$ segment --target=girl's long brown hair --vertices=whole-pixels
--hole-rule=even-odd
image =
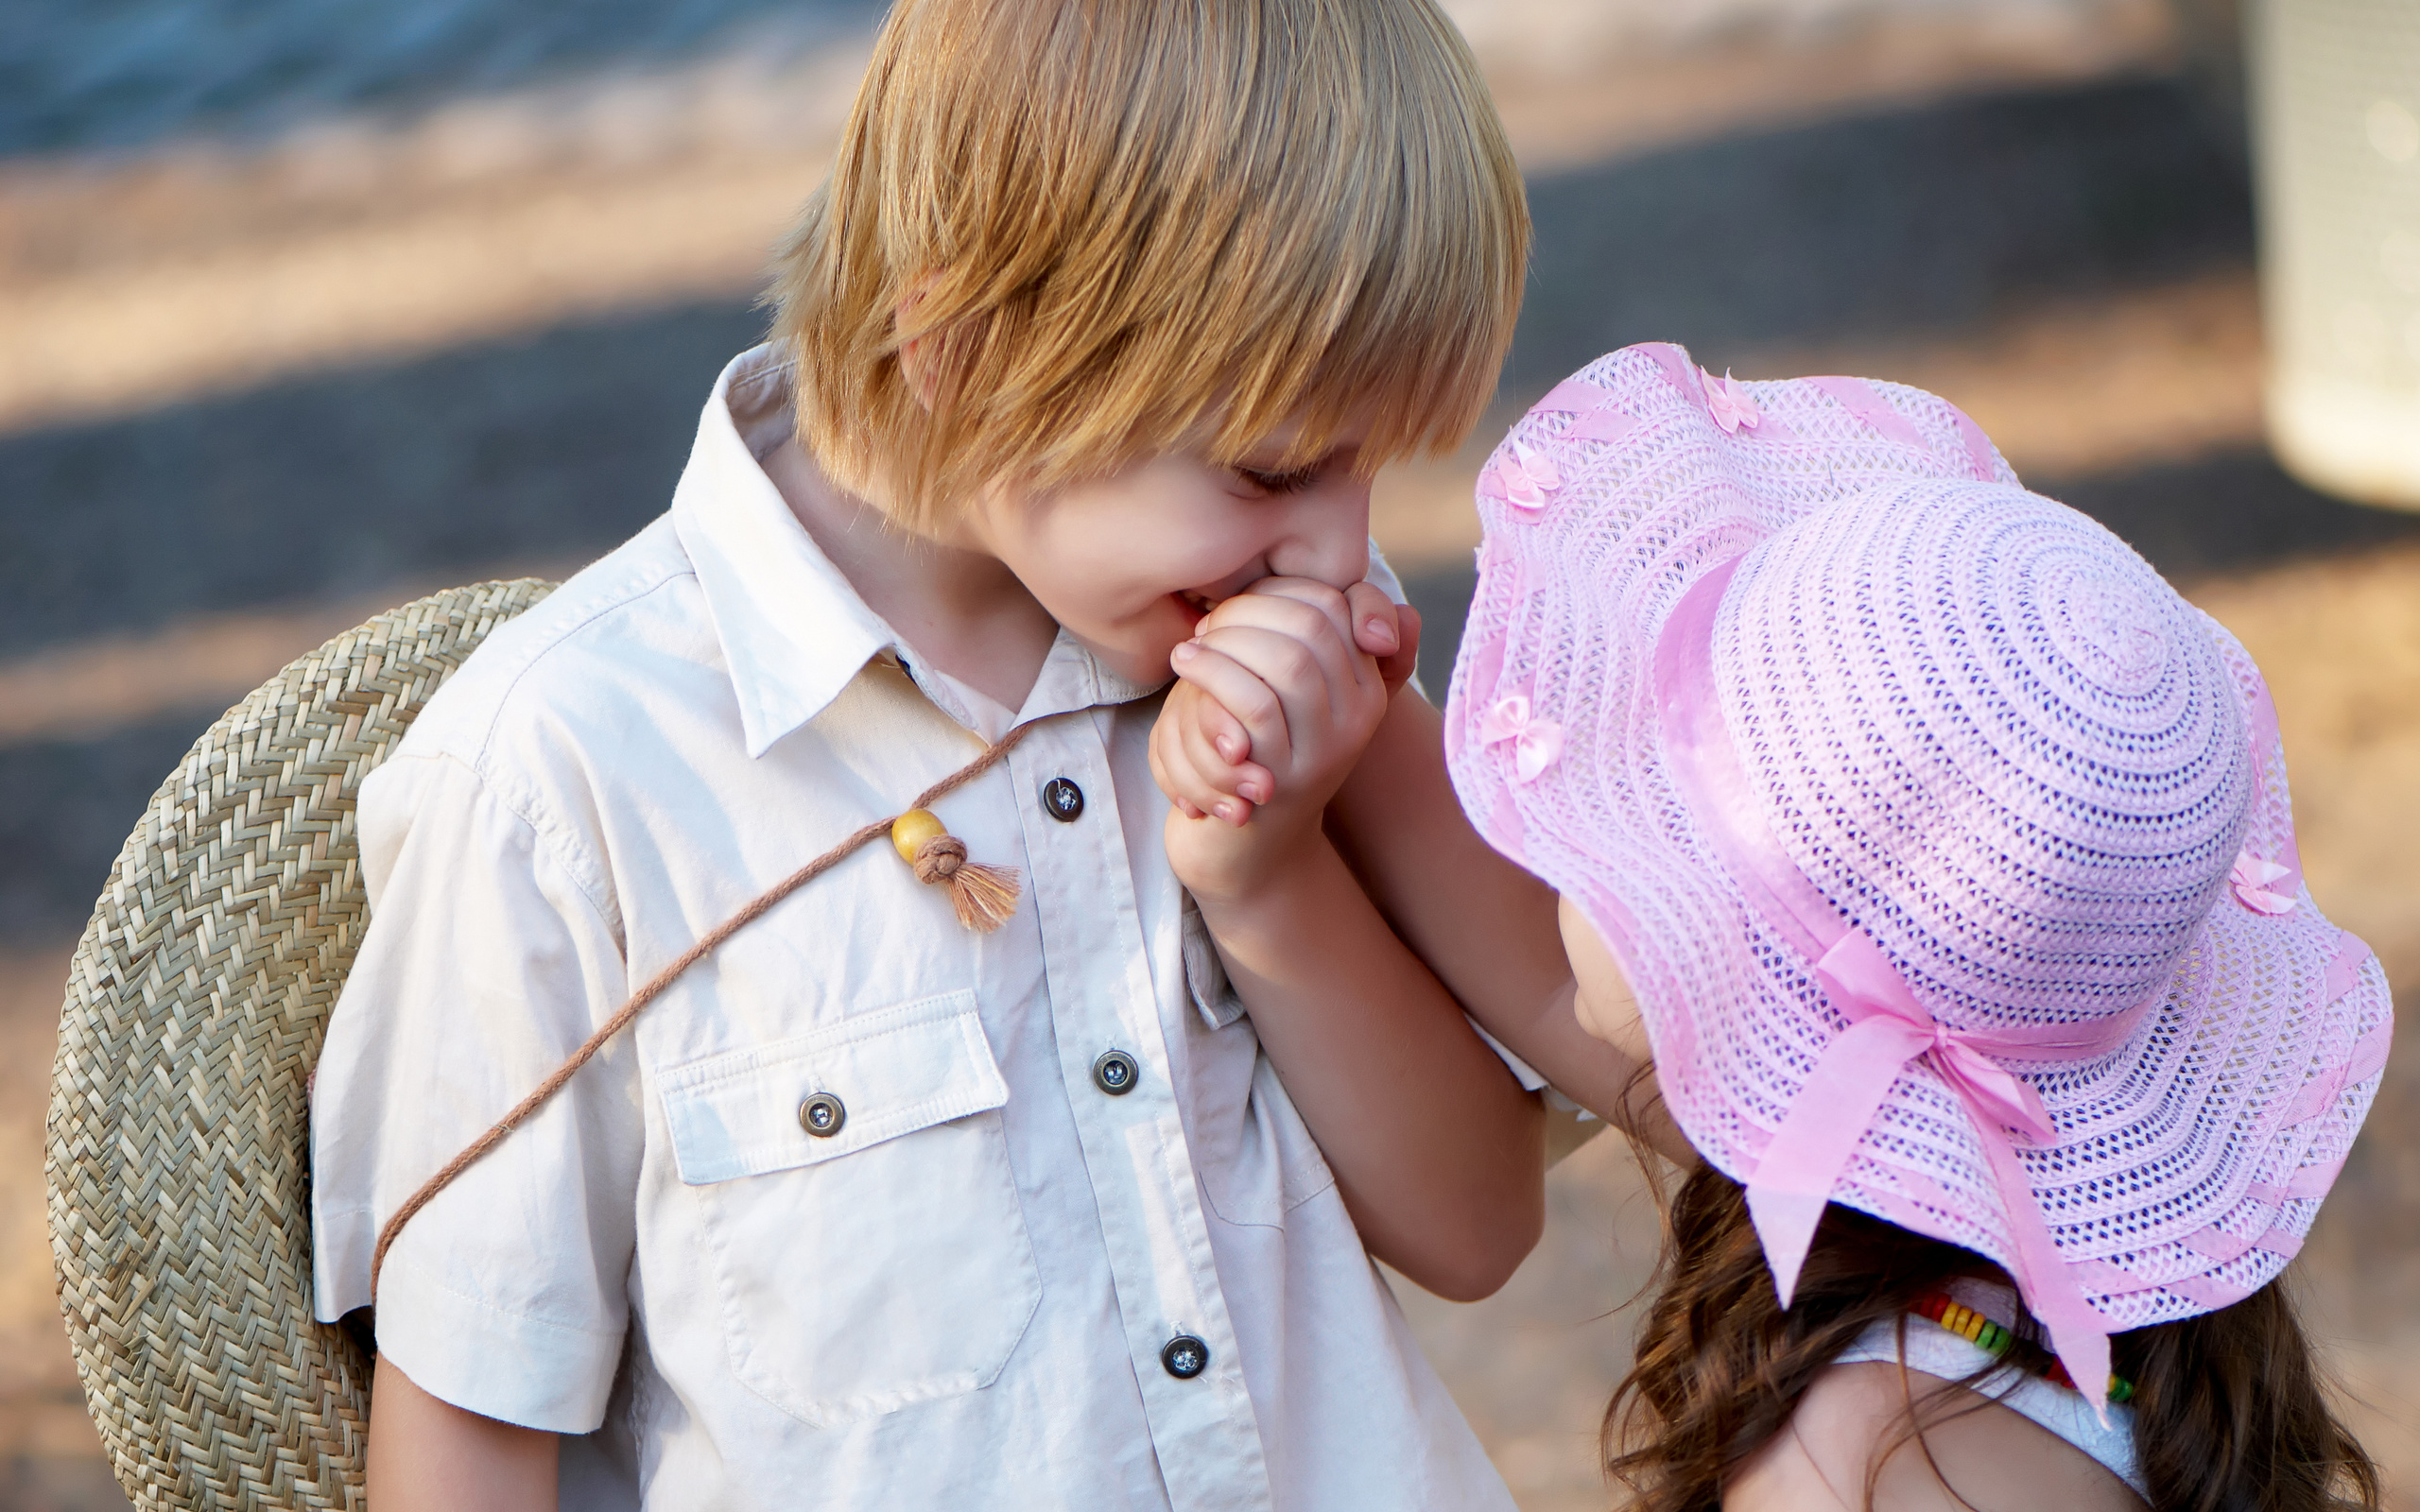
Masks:
[[[1642,1322],[1634,1366],[1616,1390],[1605,1415],[1603,1444],[1609,1474],[1627,1486],[1639,1512],[1716,1512],[1728,1479],[1782,1429],[1816,1376],[1874,1322],[1902,1319],[1921,1296],[1967,1278],[2009,1285],[2006,1273],[1985,1258],[1836,1205],[1825,1211],[1789,1310],[1782,1311],[1738,1183],[1701,1162],[1669,1200],[1660,1291]],[[2155,1512],[2299,1512],[2351,1507],[2378,1512],[2379,1485],[2375,1465],[2336,1418],[2289,1297],[2276,1281],[2228,1308],[2114,1336],[2115,1369],[2133,1383],[2137,1460]],[[2021,1317],[2012,1362],[2038,1371],[2050,1361],[2037,1327]],[[1926,1423],[1910,1418],[1898,1442],[1920,1437]]]

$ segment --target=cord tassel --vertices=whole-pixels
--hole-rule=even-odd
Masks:
[[[964,842],[948,833],[939,817],[927,809],[909,810],[893,822],[890,833],[894,847],[921,882],[930,885],[946,885],[960,925],[980,933],[995,931],[1014,913],[1021,887],[1017,869],[969,861]]]

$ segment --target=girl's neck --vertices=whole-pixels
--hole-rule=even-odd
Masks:
[[[765,456],[761,465],[803,526],[870,607],[926,662],[1013,711],[1022,708],[1057,637],[1058,624],[1003,562],[980,548],[907,533],[866,501],[837,487],[793,438]]]

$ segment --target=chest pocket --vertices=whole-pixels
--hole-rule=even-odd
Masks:
[[[1215,1048],[1197,1057],[1202,1094],[1198,1126],[1188,1132],[1200,1146],[1203,1186],[1214,1211],[1230,1224],[1282,1228],[1288,1211],[1336,1185],[1330,1169],[1249,1023],[1244,1006],[1231,987],[1206,925],[1188,897],[1181,918],[1182,947],[1188,996]]]
[[[749,1388],[803,1422],[827,1426],[988,1386],[998,1377],[1036,1311],[1041,1284],[1008,1158],[999,1111],[1009,1096],[968,990],[858,1014],[815,1033],[681,1065],[659,1078],[679,1176],[695,1192],[720,1285],[720,1309],[734,1372]]]

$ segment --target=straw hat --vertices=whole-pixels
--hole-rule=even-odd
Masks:
[[[310,1081],[327,1022],[367,919],[353,816],[357,783],[386,757],[432,694],[495,626],[532,606],[555,585],[527,578],[448,590],[378,616],[295,662],[214,724],[163,785],[126,845],[75,956],[63,1008],[47,1126],[49,1215],[58,1283],[78,1373],[118,1479],[138,1508],[360,1508],[370,1392],[369,1353],[345,1329],[313,1322],[306,1122]]]

